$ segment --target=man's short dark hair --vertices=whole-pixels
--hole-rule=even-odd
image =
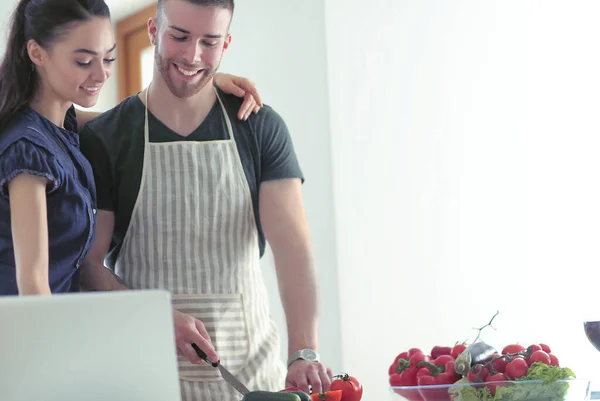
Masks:
[[[204,7],[219,8],[230,10],[233,17],[234,9],[234,0],[183,0],[193,4]],[[157,22],[160,22],[164,13],[164,4],[169,0],[158,0],[156,16]]]

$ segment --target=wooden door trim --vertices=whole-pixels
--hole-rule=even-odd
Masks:
[[[140,86],[142,71],[133,70],[127,66],[135,63],[141,56],[140,49],[132,49],[128,48],[128,37],[142,29],[147,31],[147,25],[148,19],[156,15],[156,4],[153,4],[127,18],[117,21],[116,33],[118,68],[119,101],[123,100],[128,96],[140,90]]]

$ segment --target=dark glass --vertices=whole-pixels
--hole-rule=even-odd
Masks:
[[[589,321],[584,323],[584,328],[586,335],[588,339],[594,346],[600,352],[600,321]]]

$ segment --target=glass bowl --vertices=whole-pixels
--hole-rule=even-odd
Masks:
[[[536,380],[532,380],[472,383],[457,383],[450,385],[445,385],[390,387],[393,401],[526,401],[585,401],[590,399],[590,380],[573,379],[571,380],[563,380],[547,383]],[[495,396],[490,395],[492,394],[484,388],[494,388]]]

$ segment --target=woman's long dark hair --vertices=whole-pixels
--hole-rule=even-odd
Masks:
[[[20,0],[12,16],[9,35],[4,56],[0,65],[0,128],[4,127],[13,117],[29,104],[36,90],[39,78],[29,57],[26,46],[29,40],[34,39],[43,49],[48,49],[63,35],[67,34],[74,23],[87,21],[94,17],[110,17],[110,12],[104,0]]]

